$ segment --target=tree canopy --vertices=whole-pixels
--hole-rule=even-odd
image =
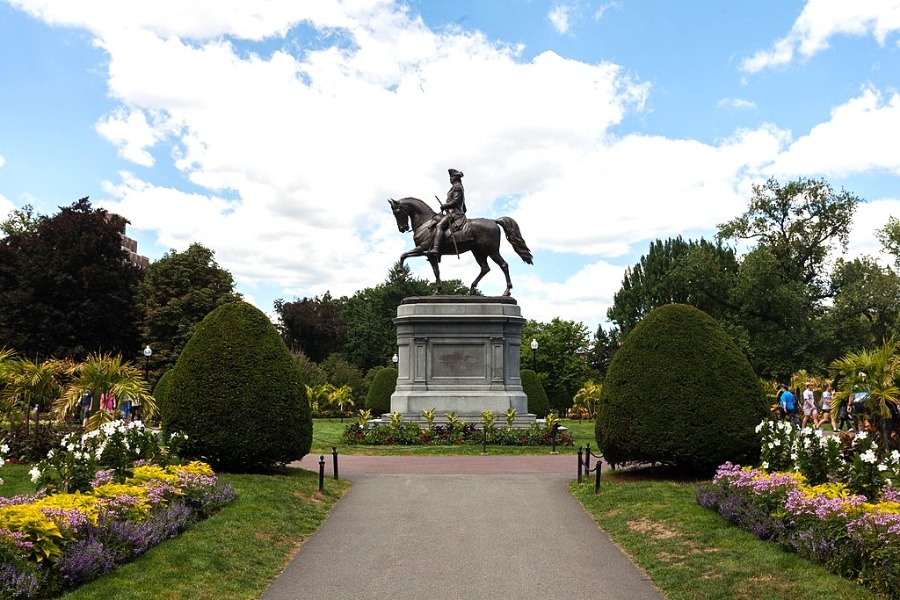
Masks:
[[[215,260],[213,251],[196,242],[182,252],[171,250],[145,269],[143,281],[138,285],[136,301],[142,315],[141,332],[143,343],[150,345],[153,351],[152,359],[154,371],[163,372],[174,365],[181,351],[202,319],[218,306],[240,299],[240,294],[235,292],[233,278],[230,272],[220,267]]]
[[[0,346],[8,346],[29,357],[42,358],[51,356],[82,359],[92,352],[114,353],[134,357],[139,347],[138,328],[139,314],[134,302],[135,290],[141,276],[141,270],[129,262],[121,237],[128,222],[123,217],[93,208],[87,198],[83,198],[51,217],[38,216],[36,224],[9,229],[12,233],[0,240]]]

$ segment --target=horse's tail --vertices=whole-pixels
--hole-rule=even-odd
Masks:
[[[505,230],[506,238],[513,248],[515,252],[519,255],[524,262],[528,264],[533,264],[533,256],[522,236],[518,224],[514,219],[505,216],[494,220]]]

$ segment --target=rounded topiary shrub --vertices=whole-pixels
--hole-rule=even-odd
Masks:
[[[176,364],[162,414],[162,426],[167,431],[179,431],[188,435],[184,450],[185,457],[205,459],[218,468],[230,471],[262,472],[301,458],[310,451],[312,435],[312,422],[305,388],[290,353],[269,319],[258,309],[242,301],[221,305],[204,318],[182,351]]]
[[[528,369],[520,371],[523,389],[527,397],[528,407],[528,412],[535,415],[540,418],[545,417],[550,411],[550,403],[539,376],[535,371]]]
[[[759,454],[759,438],[754,429],[766,414],[766,405],[762,386],[746,358],[717,322],[707,314],[692,306],[672,304],[655,309],[629,333],[614,356],[603,384],[595,429],[597,442],[607,462],[616,465],[631,463],[660,463],[696,473],[708,473],[724,462],[755,463]]]
[[[170,369],[165,371],[158,381],[152,393],[154,399],[161,414],[165,409],[163,408],[167,401],[171,387],[174,369]]]
[[[391,411],[391,397],[395,390],[398,376],[398,369],[391,367],[387,367],[377,371],[373,379],[366,398],[365,407],[376,417]]]

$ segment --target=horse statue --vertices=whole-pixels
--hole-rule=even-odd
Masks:
[[[469,288],[469,294],[473,296],[477,285],[490,270],[487,261],[488,256],[500,267],[506,277],[506,288],[502,296],[510,296],[512,286],[507,263],[499,253],[500,239],[500,228],[502,227],[510,244],[526,264],[533,264],[533,257],[522,236],[515,220],[506,216],[495,219],[479,218],[467,219],[458,231],[452,226],[446,238],[441,244],[439,256],[427,255],[436,234],[435,227],[437,213],[423,201],[412,197],[408,197],[398,200],[388,200],[401,234],[412,230],[416,247],[400,255],[401,267],[407,257],[426,256],[431,264],[436,278],[436,294],[440,294],[442,290],[439,268],[440,256],[471,252],[482,270]]]

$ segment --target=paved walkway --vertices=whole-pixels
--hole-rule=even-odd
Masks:
[[[340,476],[355,482],[352,489],[264,594],[263,600],[314,599],[503,599],[662,599],[650,581],[609,539],[568,492],[567,483],[576,477],[577,462],[575,456],[425,457],[378,457],[340,456]],[[294,464],[317,472],[319,457],[314,455]],[[326,473],[331,477],[331,457],[326,455]]]

